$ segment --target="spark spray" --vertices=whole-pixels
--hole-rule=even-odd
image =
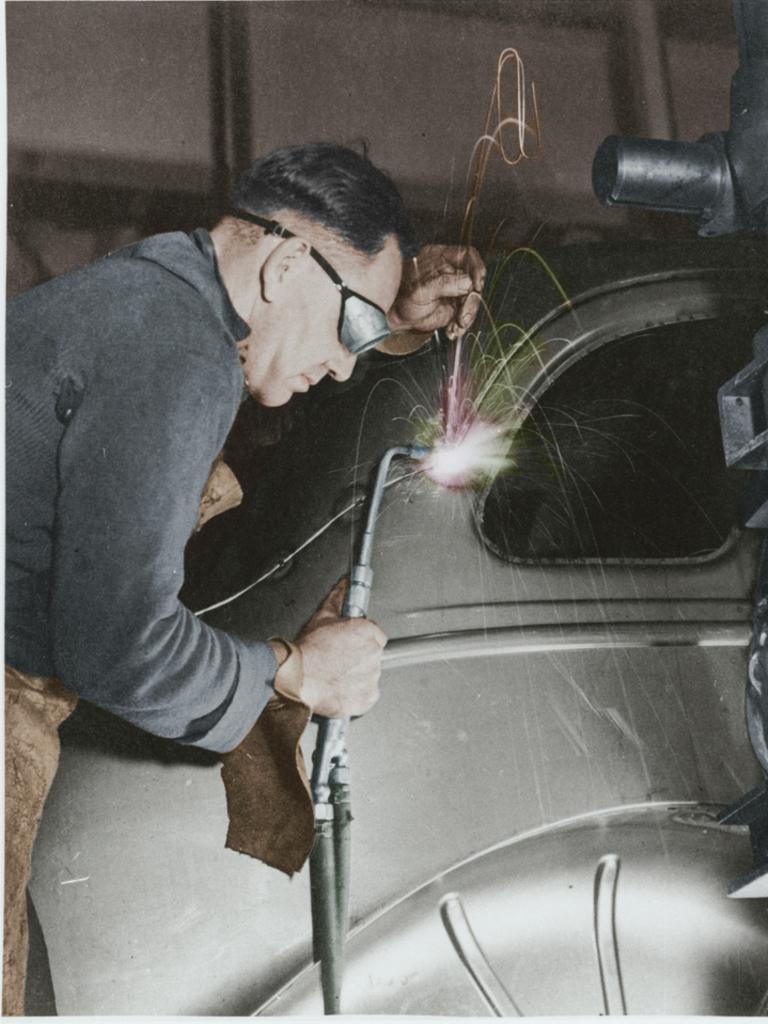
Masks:
[[[485,484],[514,465],[511,453],[513,433],[510,429],[512,421],[505,408],[501,416],[493,413],[490,402],[487,411],[483,408],[482,391],[486,375],[472,365],[464,338],[453,343],[449,361],[450,369],[440,388],[438,414],[416,426],[417,440],[429,450],[418,466],[426,477],[439,486],[450,489],[471,489]]]

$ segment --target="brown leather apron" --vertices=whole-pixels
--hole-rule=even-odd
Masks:
[[[32,869],[32,853],[45,801],[58,768],[60,745],[58,728],[77,706],[77,697],[66,690],[56,679],[30,676],[6,665],[5,672],[5,895],[3,949],[3,1016],[23,1016],[28,950],[26,892]],[[222,770],[230,822],[226,845],[231,849],[256,857],[289,874],[302,866],[311,849],[314,827],[311,796],[299,742],[310,715],[308,707],[275,695],[239,748],[223,756]],[[214,464],[201,500],[197,529],[214,516],[241,503],[242,489],[228,466],[219,457]]]
[[[59,761],[59,726],[77,706],[77,697],[70,693],[55,679],[31,676],[5,666],[5,897],[3,964],[3,1015],[24,1015],[24,995],[28,948],[28,929],[26,905],[26,889],[31,877],[33,847],[46,797],[53,781]]]

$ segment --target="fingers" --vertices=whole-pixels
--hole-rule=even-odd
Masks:
[[[482,298],[478,293],[473,291],[459,300],[444,300],[426,307],[422,317],[413,317],[412,322],[413,330],[432,331],[444,328],[449,337],[454,338],[458,337],[465,333],[473,323],[482,304]]]
[[[338,580],[302,630],[301,635],[329,621],[336,621],[341,615],[349,581],[348,575]]]
[[[418,304],[414,303],[411,310],[410,325],[411,329],[418,331],[430,332],[444,327],[453,320],[456,314],[456,299],[441,298],[432,301]]]
[[[383,630],[372,620],[364,618],[344,619],[336,620],[335,626],[341,643],[342,639],[350,649],[349,653],[351,658],[354,649],[361,653],[369,648],[372,653],[380,653],[386,645],[387,637]]]
[[[375,623],[371,620],[365,619],[357,619],[355,620],[348,620],[364,624],[368,627],[371,640],[378,645],[379,650],[383,650],[389,640],[384,631]]]
[[[473,322],[480,305],[479,293],[485,282],[485,266],[477,250],[471,247],[431,245],[423,248],[415,259],[405,264],[401,288],[389,317],[394,330],[405,328],[426,333],[449,327],[454,337],[460,336]]]
[[[439,299],[461,297],[472,291],[473,285],[472,278],[468,275],[454,271],[448,270],[443,272],[437,277],[422,287],[426,301],[433,301]]]
[[[369,671],[364,686],[358,685],[349,686],[343,691],[333,691],[316,701],[312,708],[313,713],[330,718],[357,718],[367,713],[380,699],[379,681],[380,675],[380,669]],[[360,672],[364,671],[362,666]]]
[[[413,262],[416,282],[422,282],[432,277],[438,268],[444,273],[455,275],[459,272],[471,281],[466,290],[473,290],[481,291],[485,284],[486,268],[481,256],[474,246],[429,245],[423,247]]]
[[[300,698],[317,713],[331,717],[349,717],[364,714],[378,699],[383,647],[386,643],[386,636],[378,626],[366,619],[337,619],[303,633],[298,642],[301,649],[304,673]]]
[[[441,260],[438,264],[430,261],[429,267],[421,267],[408,279],[404,279],[408,301],[415,303],[429,304],[442,297],[454,298],[465,294],[473,289],[473,278],[460,267],[455,267]]]
[[[465,268],[472,278],[473,285],[473,289],[478,292],[482,292],[485,284],[486,272],[486,267],[479,253],[475,248],[470,246],[465,250]]]
[[[321,613],[326,613],[338,618],[341,614],[349,582],[349,577],[345,575],[336,582],[322,603],[318,611]]]
[[[425,320],[430,313],[430,328],[443,327],[455,317],[455,309],[438,324],[444,310],[438,308],[438,304],[451,303],[451,299],[460,299],[482,290],[485,283],[485,265],[476,249],[465,246],[425,246],[404,274],[398,304],[403,310],[408,312],[411,325],[416,327],[419,317]],[[467,325],[471,324],[480,302],[473,309]]]
[[[456,323],[459,333],[464,333],[473,323],[481,306],[482,302],[481,295],[477,292],[471,292],[460,305],[456,319]]]
[[[342,718],[357,717],[366,713],[377,703],[380,697],[381,655],[379,648],[367,656],[363,656],[338,683],[327,686],[316,696],[313,711],[318,714],[328,717]]]

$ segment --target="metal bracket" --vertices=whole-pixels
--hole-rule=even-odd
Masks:
[[[735,803],[722,812],[718,819],[719,823],[723,825],[745,826],[749,828],[754,866],[753,870],[729,882],[728,895],[735,898],[768,898],[768,783],[764,783],[749,791]]]

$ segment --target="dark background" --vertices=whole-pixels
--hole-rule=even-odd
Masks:
[[[457,240],[472,146],[483,130],[499,54],[506,47],[516,47],[523,58],[528,83],[535,81],[544,144],[538,158],[511,168],[494,156],[481,198],[475,241],[487,257],[492,237],[496,246],[664,236],[694,231],[686,221],[601,208],[590,192],[590,166],[595,147],[610,132],[691,140],[728,125],[728,85],[738,59],[728,0],[299,0],[243,3],[69,2],[11,2],[6,5],[9,157],[9,295],[153,231],[211,223],[222,208],[230,177],[257,155],[281,144],[320,140],[369,143],[371,157],[398,180],[425,241]],[[503,79],[504,115],[516,113],[514,68],[509,63]]]

